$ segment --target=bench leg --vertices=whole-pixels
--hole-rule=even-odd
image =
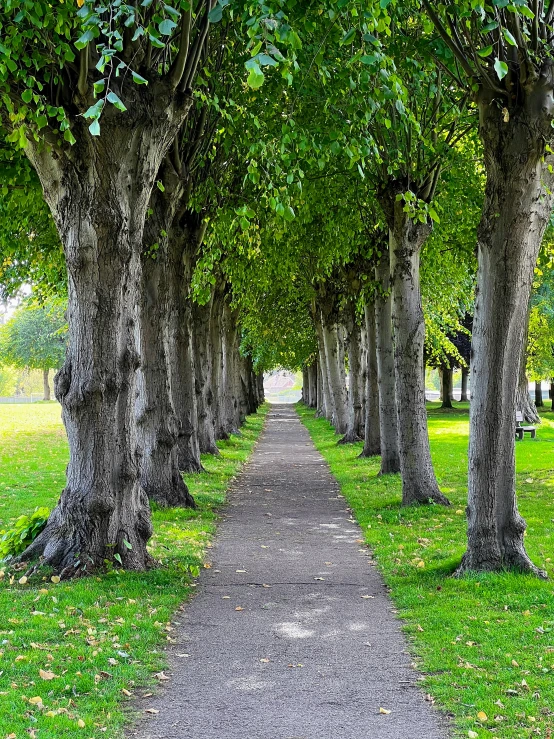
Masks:
[[[522,441],[523,439],[523,429],[517,429],[515,430],[516,440]]]

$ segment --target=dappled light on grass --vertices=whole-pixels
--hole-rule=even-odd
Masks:
[[[298,405],[299,412],[320,452],[325,456],[361,526],[395,602],[412,644],[414,662],[426,676],[422,686],[443,710],[451,712],[463,737],[474,731],[479,738],[517,739],[534,736],[548,736],[554,725],[553,683],[554,673],[554,584],[514,573],[473,575],[458,579],[451,577],[465,549],[465,510],[467,490],[468,414],[430,410],[429,422],[432,456],[440,486],[453,503],[449,509],[436,505],[402,508],[400,476],[378,477],[378,459],[357,459],[362,444],[337,446],[335,434],[325,419],[315,419],[312,411]],[[527,438],[516,445],[518,505],[528,524],[526,546],[533,561],[554,577],[554,421],[547,417],[539,427],[537,442]]]
[[[0,690],[0,736],[29,737],[29,729],[35,730],[37,739],[73,739],[80,731],[85,739],[113,738],[124,723],[125,703],[148,695],[165,665],[164,645],[171,643],[175,610],[191,591],[194,578],[200,570],[216,524],[216,509],[224,502],[226,490],[253,448],[263,425],[266,408],[262,408],[257,416],[250,416],[240,435],[220,443],[221,458],[203,457],[205,473],[184,476],[198,504],[197,510],[153,508],[154,534],[148,546],[161,567],[142,573],[112,571],[101,576],[66,582],[52,582],[47,572],[23,585],[18,584],[19,573],[9,582],[10,567],[0,566],[5,573],[0,584],[0,670],[3,674]],[[1,441],[0,492],[2,526],[38,505],[54,506],[63,486],[68,451],[57,403],[34,406],[0,406]],[[55,677],[42,678],[40,670]]]

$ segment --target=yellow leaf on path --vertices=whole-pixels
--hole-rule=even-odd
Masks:
[[[379,709],[379,713],[382,714],[387,715],[391,713],[391,710],[390,710],[380,707]]]
[[[147,708],[149,709],[145,709],[145,712],[151,714],[158,714],[159,712],[159,710],[151,708]]]
[[[60,577],[56,575],[55,575],[51,577],[51,582],[55,584],[59,583],[60,581]]]
[[[57,677],[59,677],[52,672],[52,671],[40,669],[39,672],[40,677],[44,680],[51,680]]]
[[[164,672],[163,671],[158,673],[154,676],[160,681],[166,681],[171,680],[169,679],[171,678],[164,674]]]
[[[244,610],[241,606],[237,606],[235,609],[235,611],[240,611]]]
[[[485,712],[481,711],[480,710],[477,714],[477,718],[478,720],[483,722],[488,720],[487,714]]]

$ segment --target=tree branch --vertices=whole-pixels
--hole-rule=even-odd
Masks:
[[[88,85],[87,81],[89,68],[89,47],[88,43],[84,48],[80,50],[79,59],[79,67],[78,90],[81,95],[85,97],[88,89]]]
[[[177,56],[171,68],[169,77],[171,86],[175,89],[180,83],[184,73],[189,53],[191,24],[192,16],[192,7],[184,13],[182,20],[179,48]]]

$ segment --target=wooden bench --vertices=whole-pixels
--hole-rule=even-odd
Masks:
[[[536,438],[536,426],[523,426],[524,419],[523,415],[520,411],[516,411],[516,425],[515,430],[516,440],[523,440],[524,436],[524,433],[529,433],[532,439]]]

